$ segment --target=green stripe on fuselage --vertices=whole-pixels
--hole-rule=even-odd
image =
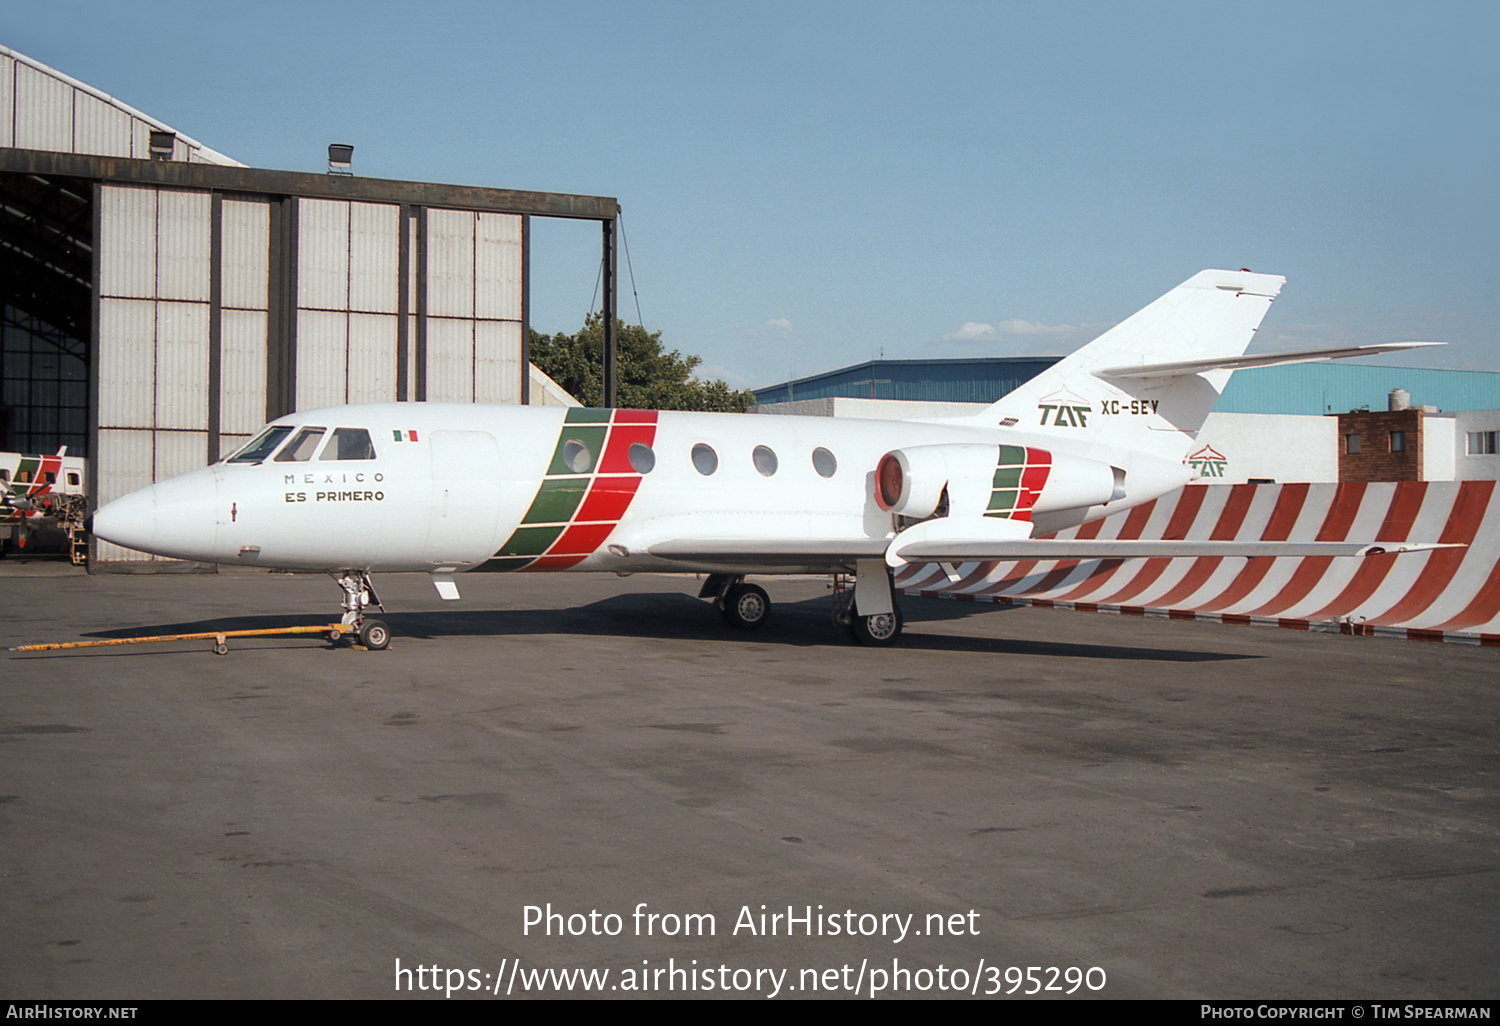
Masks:
[[[564,530],[565,525],[559,524],[554,526],[540,527],[525,527],[517,529],[502,547],[495,555],[498,558],[521,556],[540,556]]]
[[[578,426],[565,424],[547,471],[547,476],[587,473],[594,469],[602,453],[607,428],[603,425],[592,425]],[[589,454],[586,465],[572,466],[567,460],[568,442],[578,441],[588,448]]]
[[[550,478],[543,481],[538,492],[522,522],[526,524],[561,523],[569,521],[580,505],[591,480],[588,476],[587,477]]]

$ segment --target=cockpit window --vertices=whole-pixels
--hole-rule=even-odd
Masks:
[[[276,425],[269,428],[251,442],[228,459],[227,463],[240,463],[257,464],[263,462],[292,431],[293,427],[289,425]]]
[[[302,428],[294,439],[281,449],[274,458],[274,462],[304,462],[310,460],[326,428],[319,426]]]
[[[338,460],[369,460],[377,458],[369,432],[362,428],[341,428],[334,429],[329,441],[324,447],[320,457],[321,461]]]

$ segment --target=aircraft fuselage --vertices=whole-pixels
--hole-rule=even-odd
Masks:
[[[675,571],[744,572],[747,564],[653,556],[652,548],[696,539],[743,544],[759,572],[824,572],[880,555],[896,533],[896,519],[879,501],[873,476],[883,456],[895,449],[928,446],[1029,446],[1060,454],[1060,442],[972,422],[891,422],[811,417],[403,403],[311,410],[279,419],[268,429],[284,429],[260,448],[118,499],[98,514],[95,532],[124,546],[189,560],[299,569],[444,572],[482,570]],[[1119,502],[1037,514],[1038,529],[1057,530],[1147,500],[1186,483],[1187,469],[1090,442],[1079,442],[1076,455],[1128,470],[1132,488]],[[822,549],[775,565],[755,556],[777,551]],[[981,473],[991,476],[997,458],[990,453]]]

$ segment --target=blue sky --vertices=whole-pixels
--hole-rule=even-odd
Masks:
[[[283,2],[51,2],[13,6],[0,20],[0,42],[102,90],[255,167],[324,171],[327,142],[353,142],[358,175],[613,196],[621,200],[630,268],[621,260],[621,317],[644,325],[737,387],[763,385],[868,359],[1065,353],[1204,267],[1246,267],[1289,277],[1253,348],[1263,350],[1413,339],[1449,341],[1447,349],[1380,362],[1500,370],[1500,130],[1499,6],[1493,3],[843,2]],[[543,332],[576,330],[592,304],[599,252],[596,224],[536,220],[532,325]]]

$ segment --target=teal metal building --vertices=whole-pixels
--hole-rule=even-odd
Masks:
[[[1404,388],[1414,406],[1431,406],[1443,412],[1500,409],[1500,372],[1380,366],[1348,361],[1331,361],[1236,371],[1215,408],[1217,412],[1308,415],[1386,409],[1390,392]],[[754,390],[759,404],[826,398],[852,398],[985,403],[994,402],[1056,362],[1056,357],[1014,357],[940,360],[877,360]]]

